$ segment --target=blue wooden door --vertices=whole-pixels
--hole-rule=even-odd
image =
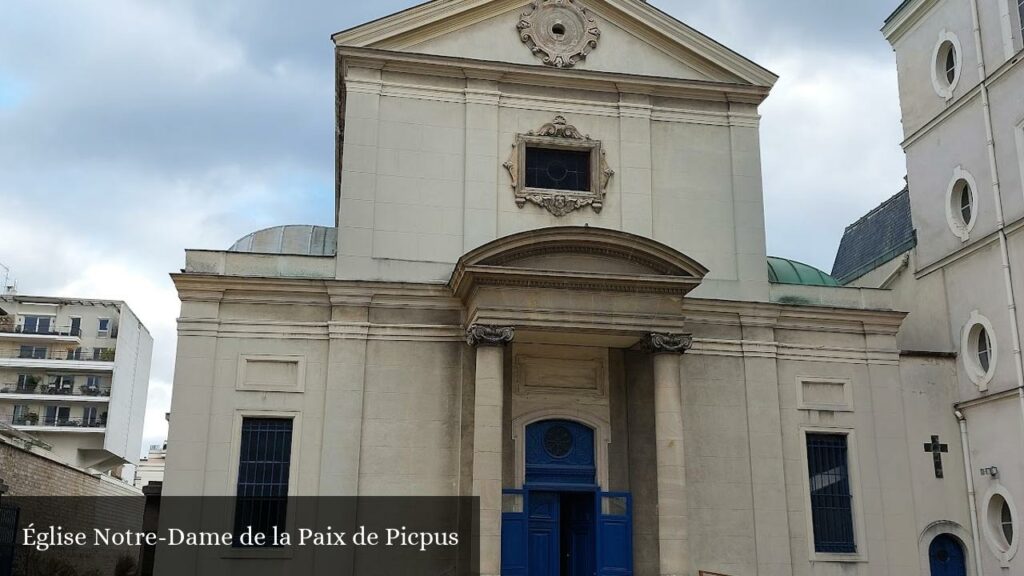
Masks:
[[[930,576],[966,576],[966,560],[963,548],[958,539],[948,534],[941,534],[932,541],[929,547]]]
[[[560,495],[556,492],[530,492],[528,500],[529,512],[528,523],[528,572],[529,576],[560,576],[561,559],[560,546]]]
[[[528,492],[524,490],[517,490],[505,489],[503,493],[503,502],[501,544],[501,575],[506,576],[528,576],[528,523],[527,504]]]
[[[632,539],[632,517],[631,494],[623,492],[602,492],[597,495],[596,502],[597,526],[597,566],[596,575],[601,576],[633,576]]]

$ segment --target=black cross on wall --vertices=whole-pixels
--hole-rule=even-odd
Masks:
[[[948,452],[948,444],[939,444],[939,436],[933,435],[931,438],[931,442],[924,444],[924,449],[926,453],[931,453],[933,456],[934,469],[936,478],[942,479],[944,477],[943,472],[942,458],[940,454]]]

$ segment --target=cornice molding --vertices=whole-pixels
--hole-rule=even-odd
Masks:
[[[542,85],[565,88],[617,93],[646,93],[659,96],[759,104],[767,97],[771,87],[747,84],[638,75],[579,69],[559,69],[541,66],[488,61],[446,56],[398,52],[373,48],[343,46],[338,48],[338,53],[346,59],[356,59],[360,68],[371,62],[383,63],[384,70],[415,71],[420,74],[454,77],[474,76],[485,73],[500,73],[500,81],[530,85]]]
[[[886,21],[881,30],[886,39],[890,44],[894,44],[909,31],[934,7],[938,4],[938,0],[910,0],[900,6]]]

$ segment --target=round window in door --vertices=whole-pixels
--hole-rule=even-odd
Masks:
[[[596,482],[596,470],[594,448],[594,429],[580,423],[566,420],[545,420],[528,425],[526,429],[525,458],[526,484],[567,484],[593,486]]]
[[[967,576],[966,567],[966,560],[963,546],[957,538],[949,534],[940,534],[931,543],[929,547],[930,576]]]

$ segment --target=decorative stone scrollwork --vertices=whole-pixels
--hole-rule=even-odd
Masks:
[[[652,353],[667,353],[682,354],[691,348],[693,340],[692,335],[684,334],[650,333],[643,338],[642,347],[645,351]]]
[[[509,172],[517,206],[522,209],[528,201],[545,208],[554,215],[560,217],[588,205],[598,214],[602,211],[607,187],[614,172],[609,166],[601,142],[581,133],[576,127],[568,123],[564,116],[558,115],[550,123],[546,123],[538,129],[518,136],[509,159],[503,165]],[[526,187],[523,176],[526,159],[525,151],[528,146],[570,148],[591,151],[591,189],[586,191],[567,191]]]
[[[471,346],[502,346],[510,343],[514,340],[515,328],[509,326],[503,327],[474,324],[467,329],[467,343]]]
[[[529,133],[530,135],[563,138],[568,138],[580,140],[589,140],[589,136],[584,136],[575,126],[569,125],[564,116],[559,115],[554,118],[552,122],[545,124],[539,129]]]
[[[534,0],[528,8],[521,16],[517,26],[521,40],[547,65],[560,68],[572,67],[597,47],[601,32],[595,20],[581,4],[575,0]]]

